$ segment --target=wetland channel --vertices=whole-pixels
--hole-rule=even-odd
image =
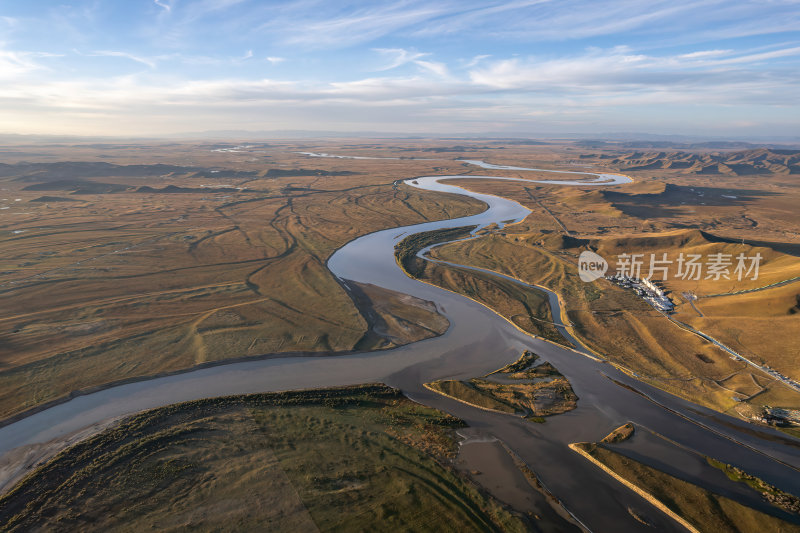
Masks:
[[[476,432],[499,439],[515,452],[578,520],[594,531],[683,531],[682,527],[568,448],[568,443],[599,440],[611,430],[628,421],[672,440],[671,446],[684,452],[669,455],[670,473],[699,484],[717,471],[697,459],[704,454],[739,467],[791,493],[800,494],[800,442],[768,429],[762,429],[692,404],[634,379],[605,362],[525,334],[487,308],[464,297],[407,277],[395,261],[394,246],[406,236],[419,232],[475,225],[479,228],[521,220],[531,212],[519,203],[500,197],[472,192],[443,182],[449,179],[519,179],[472,176],[434,176],[404,180],[407,185],[431,191],[471,196],[487,204],[487,210],[476,215],[379,231],[353,240],[332,255],[327,266],[338,278],[379,286],[433,302],[452,324],[444,335],[390,350],[332,357],[284,357],[239,362],[126,384],[76,397],[0,428],[0,489],[14,462],[27,461],[48,442],[62,442],[70,435],[135,412],[179,402],[213,396],[382,382],[400,389],[412,399],[462,418]],[[423,383],[443,379],[468,379],[486,374],[513,361],[527,348],[553,364],[570,382],[579,399],[576,410],[548,418],[545,424],[530,423],[522,418],[481,410],[425,390]],[[662,465],[665,439],[634,436],[625,448],[641,462]],[[591,181],[546,180],[537,182],[567,186],[607,186],[628,183],[629,177],[601,174]],[[743,491],[728,496],[769,513],[771,508],[756,495]],[[471,162],[488,169],[535,170]],[[634,514],[650,519],[651,528],[634,518]],[[558,305],[557,295],[549,292],[551,303]],[[562,316],[558,308],[553,308],[553,317]]]

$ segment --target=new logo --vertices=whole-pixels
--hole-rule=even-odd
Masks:
[[[583,251],[580,255],[578,261],[578,266],[580,279],[585,282],[591,282],[603,277],[608,269],[608,263],[603,257],[591,251]]]

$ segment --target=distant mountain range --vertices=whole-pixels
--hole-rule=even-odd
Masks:
[[[550,144],[546,141],[570,142],[584,148],[659,149],[743,149],[759,147],[788,148],[800,148],[800,136],[711,137],[644,133],[640,132],[572,133],[521,132],[438,133],[417,134],[393,131],[351,131],[271,130],[214,130],[210,131],[174,133],[156,135],[129,135],[123,136],[101,135],[70,135],[20,134],[0,133],[0,144],[26,144],[37,145],[48,144],[59,146],[64,143],[96,143],[93,148],[111,148],[123,143],[141,144],[146,142],[159,143],[167,141],[197,141],[230,140],[254,142],[278,139],[314,139],[347,138],[418,140],[426,139],[504,142],[511,144]]]
[[[779,150],[790,148],[800,148],[800,143],[795,145],[777,144],[758,144],[742,141],[715,141],[693,142],[684,142],[657,140],[644,140],[622,141],[617,142],[602,140],[580,140],[573,142],[576,146],[584,148],[601,149],[645,149],[668,150],[751,150],[761,148],[769,148]]]
[[[800,174],[800,150],[757,148],[757,149],[728,152],[697,153],[681,151],[673,152],[657,151],[637,151],[620,154],[593,154],[580,156],[584,159],[595,158],[611,164],[623,171],[639,171],[663,169],[675,170],[687,174],[714,174],[749,175],[773,173],[778,174]]]

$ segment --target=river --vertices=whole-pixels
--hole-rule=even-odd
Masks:
[[[485,307],[458,295],[408,278],[394,260],[394,245],[409,234],[436,229],[475,225],[480,227],[523,219],[531,212],[516,202],[495,196],[473,192],[441,182],[454,178],[509,179],[474,175],[421,177],[404,182],[419,189],[471,196],[488,204],[487,210],[477,215],[380,231],[353,240],[331,256],[327,267],[341,279],[369,283],[435,302],[452,325],[444,335],[390,350],[342,356],[288,357],[240,362],[127,384],[80,396],[0,428],[0,465],[23,455],[24,451],[109,419],[176,402],[223,395],[380,382],[402,389],[410,398],[459,416],[474,428],[501,439],[535,471],[542,481],[582,523],[594,531],[653,531],[633,517],[630,511],[649,518],[657,531],[680,531],[681,527],[566,447],[569,442],[598,440],[615,427],[630,420],[681,445],[669,456],[671,473],[709,487],[728,486],[716,477],[724,475],[699,461],[695,451],[735,465],[790,492],[800,495],[800,444],[772,430],[753,431],[753,426],[695,405],[634,380],[605,362],[527,335]],[[478,377],[516,359],[527,348],[553,363],[570,380],[579,399],[577,410],[549,418],[545,424],[534,424],[513,416],[483,411],[432,393],[421,385],[432,380]],[[665,441],[643,432],[626,445],[627,452],[650,464],[662,465],[666,452]],[[630,182],[625,176],[598,175],[590,181],[544,181],[566,186],[614,185]],[[728,488],[731,497],[769,512],[770,508],[753,493]],[[609,378],[640,390],[642,395],[617,384]]]

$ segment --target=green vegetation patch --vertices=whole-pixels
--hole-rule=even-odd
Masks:
[[[538,379],[552,377],[562,377],[560,373],[551,363],[547,362],[533,366],[540,357],[529,350],[525,350],[520,358],[516,361],[487,375],[487,377],[496,374],[503,374],[512,379]]]
[[[627,440],[632,437],[635,431],[634,425],[629,422],[617,428],[608,435],[603,438],[601,442],[605,443],[614,444],[622,442]]]
[[[416,255],[420,250],[437,243],[443,243],[469,237],[471,233],[477,226],[466,226],[461,227],[429,231],[413,234],[399,242],[395,247],[395,255],[400,265],[407,273],[413,277],[417,277],[421,274],[425,264],[424,260],[419,259]]]
[[[785,492],[759,478],[749,474],[736,467],[721,462],[715,459],[707,457],[707,461],[710,465],[723,471],[729,479],[736,482],[740,482],[744,483],[761,494],[768,501],[774,505],[792,513],[800,514],[800,498],[791,494]]]
[[[604,446],[592,443],[580,443],[575,445],[620,476],[654,497],[674,512],[702,531],[735,532],[757,531],[762,532],[779,532],[800,531],[800,527],[746,506],[685,481],[679,479],[610,450]]]
[[[463,425],[461,420],[405,399],[398,390],[379,385],[335,389],[240,396],[202,400],[160,408],[128,418],[119,425],[71,447],[37,469],[0,500],[0,521],[3,531],[220,530],[424,531],[525,531],[525,520],[507,511],[447,465],[457,450],[452,429]]]
[[[475,226],[471,226],[418,233],[407,237],[395,246],[395,255],[398,262],[405,272],[410,276],[468,297],[484,305],[509,320],[521,330],[565,346],[572,346],[558,331],[554,325],[548,296],[538,289],[521,285],[517,282],[501,278],[493,274],[426,261],[415,255],[421,250],[433,244],[453,241],[467,237]],[[438,247],[431,253],[436,257]],[[466,240],[469,244],[477,239]]]
[[[538,359],[538,355],[526,350],[518,360],[485,376],[490,379],[474,378],[467,381],[451,380],[441,380],[426,384],[429,389],[477,407],[507,413],[521,414],[528,420],[539,423],[544,422],[544,417],[562,413],[576,408],[578,398],[567,379],[554,367],[549,363],[531,367]],[[517,380],[513,382],[493,381],[492,375]]]
[[[442,394],[456,399],[468,404],[486,409],[508,413],[518,413],[517,409],[510,405],[495,398],[491,394],[487,394],[475,388],[471,382],[466,382],[455,380],[441,380],[426,384],[429,389]]]

